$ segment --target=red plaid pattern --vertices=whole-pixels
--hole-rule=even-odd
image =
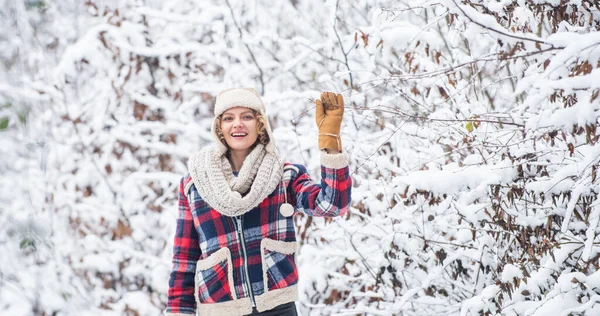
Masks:
[[[265,263],[267,267],[268,290],[283,288],[292,285],[297,284],[298,280],[298,275],[295,262],[294,254],[284,254],[267,250],[265,250]]]
[[[195,293],[201,304],[212,304],[230,301],[236,298],[249,297],[249,292],[245,289],[246,279],[243,253],[236,226],[237,222],[236,218],[224,216],[213,209],[201,198],[193,184],[186,197],[185,186],[191,179],[189,174],[180,181],[179,198],[179,212],[173,250],[173,269],[170,275],[167,308],[166,313],[194,314],[196,309]],[[287,201],[295,207],[296,212],[301,212],[311,216],[335,217],[345,214],[350,202],[352,185],[348,167],[337,169],[321,167],[321,183],[313,182],[304,166],[286,163],[286,171],[282,182],[268,197],[255,208],[239,218],[242,224],[247,254],[249,279],[254,296],[259,296],[270,290],[285,288],[297,284],[298,276],[294,253],[285,254],[267,249],[261,254],[261,240],[268,239],[283,242],[296,242],[296,237],[293,216],[285,217],[279,213],[279,208],[285,201],[284,192],[287,192]],[[196,263],[200,260],[204,260],[222,248],[228,248],[226,260],[217,260],[214,264],[199,270],[196,277]],[[263,278],[263,264],[267,272],[267,289]],[[228,263],[232,263],[230,277]]]
[[[229,283],[227,279],[227,262],[224,261],[211,268],[206,270],[200,270],[197,276],[196,284],[198,285],[198,298],[201,303],[217,303],[232,300],[232,298]]]

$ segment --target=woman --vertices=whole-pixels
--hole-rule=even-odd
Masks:
[[[331,217],[344,215],[350,203],[351,185],[347,154],[342,151],[339,133],[344,107],[342,96],[325,91],[316,102],[317,120],[321,153],[321,183],[314,183],[304,166],[282,162],[276,152],[274,140],[261,99],[254,89],[229,89],[218,94],[214,110],[215,118],[212,128],[213,135],[217,141],[215,146],[210,146],[193,155],[188,162],[189,174],[181,180],[179,191],[179,214],[174,242],[173,268],[170,278],[166,315],[214,315],[297,315],[294,303],[297,299],[298,270],[295,263],[296,241],[293,213],[301,212],[307,215]]]

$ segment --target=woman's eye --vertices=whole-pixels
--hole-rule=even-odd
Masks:
[[[254,116],[250,115],[246,115],[245,117],[244,115],[244,119],[249,120],[254,119]]]
[[[230,121],[233,119],[230,117],[227,117],[223,118],[223,121]]]

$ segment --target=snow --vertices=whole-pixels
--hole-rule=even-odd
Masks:
[[[402,184],[406,184],[415,189],[423,189],[438,194],[445,193],[450,194],[469,189],[474,189],[492,183],[507,183],[512,179],[513,171],[505,166],[501,165],[493,166],[478,165],[461,168],[456,165],[445,165],[443,170],[437,171],[433,170],[427,171],[418,171],[414,172],[409,176],[404,176],[396,177],[394,181],[397,185]]]
[[[503,282],[512,282],[514,279],[519,278],[523,278],[523,274],[520,268],[512,264],[506,264],[503,268],[503,269],[500,280]]]
[[[28,2],[0,0],[0,97],[0,120],[10,119],[8,127],[0,130],[0,222],[6,228],[0,232],[0,310],[8,314],[160,315],[166,304],[180,178],[187,173],[187,157],[210,142],[213,102],[217,91],[234,86],[253,86],[262,92],[279,151],[288,161],[305,164],[315,179],[321,178],[313,102],[325,90],[341,92],[347,102],[341,134],[344,148],[350,155],[350,172],[354,180],[352,207],[346,216],[330,220],[297,216],[299,283],[298,307],[300,315],[541,315],[598,314],[600,206],[598,185],[600,96],[598,12],[589,8],[589,1],[525,0],[437,1],[286,1],[278,2],[229,0],[229,4],[213,0],[191,1],[44,1],[46,9],[30,8]],[[334,290],[342,294],[338,300],[330,298]],[[566,14],[553,14],[560,5]]]

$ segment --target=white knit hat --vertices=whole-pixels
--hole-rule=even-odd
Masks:
[[[265,106],[256,90],[251,88],[233,88],[221,91],[217,96],[214,111],[215,119],[212,126],[212,133],[216,140],[222,153],[226,152],[228,148],[221,141],[216,133],[216,129],[219,118],[219,116],[229,109],[240,106],[252,109],[260,113],[265,119],[265,128],[270,141],[265,146],[267,152],[272,153],[275,151],[274,139],[266,113]]]

